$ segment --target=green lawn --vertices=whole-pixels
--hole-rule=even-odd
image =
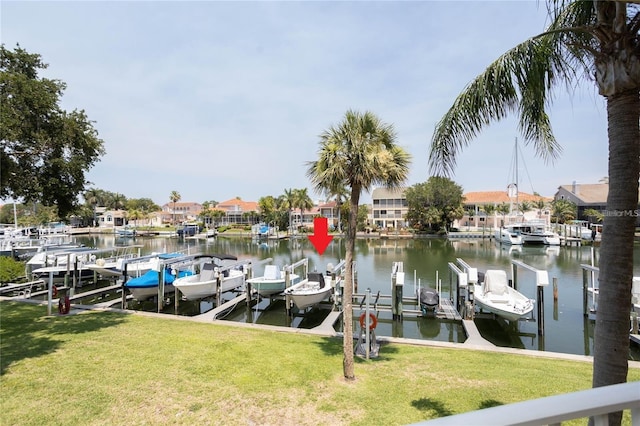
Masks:
[[[313,425],[319,424],[388,425],[402,424],[545,396],[586,389],[591,386],[591,364],[587,363],[476,351],[395,344],[382,345],[379,358],[371,361],[356,359],[356,382],[346,383],[342,377],[342,340],[338,339],[154,317],[106,312],[88,312],[77,315],[46,317],[46,307],[6,301],[0,303],[0,397],[0,425],[73,425],[190,424]],[[630,369],[629,380],[640,380],[640,369]]]

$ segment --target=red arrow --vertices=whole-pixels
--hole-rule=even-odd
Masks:
[[[314,234],[308,237],[309,239],[316,249],[319,255],[322,255],[329,244],[332,240],[333,236],[328,235],[328,225],[326,217],[315,217],[314,220]]]

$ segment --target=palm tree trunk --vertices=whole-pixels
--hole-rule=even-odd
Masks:
[[[607,201],[607,211],[604,219],[601,248],[599,283],[600,288],[595,329],[593,386],[596,387],[626,382],[628,369],[628,352],[629,314],[631,302],[631,288],[633,273],[633,244],[638,204],[638,185],[640,174],[640,131],[638,126],[640,115],[640,99],[637,92],[631,91],[608,97],[607,101],[609,149],[609,189]],[[615,415],[610,415],[610,424],[620,424],[620,418]]]
[[[353,321],[353,309],[352,305],[353,291],[353,262],[355,250],[356,231],[358,206],[360,193],[360,187],[352,188],[350,209],[349,216],[349,223],[347,231],[345,264],[345,282],[343,296],[343,352],[344,356],[343,361],[343,371],[345,379],[350,380],[355,380],[354,360]]]

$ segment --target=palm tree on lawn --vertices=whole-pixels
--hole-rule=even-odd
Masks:
[[[455,154],[469,143],[484,126],[513,112],[519,113],[519,127],[527,143],[533,143],[537,153],[545,159],[555,159],[561,148],[554,138],[546,108],[553,100],[548,94],[555,85],[562,84],[571,89],[578,80],[594,81],[601,95],[605,97],[607,106],[609,150],[609,188],[607,206],[608,211],[634,211],[638,204],[638,183],[640,171],[640,35],[640,6],[621,1],[551,0],[547,2],[551,23],[544,33],[529,39],[506,52],[470,83],[457,98],[453,105],[437,125],[431,142],[430,169],[443,173],[450,173],[455,165]],[[625,382],[628,369],[628,343],[629,313],[620,307],[630,305],[633,270],[633,238],[636,218],[629,215],[609,215],[605,218],[601,247],[599,308],[596,317],[593,387]],[[608,416],[611,423],[620,424],[620,413]]]
[[[409,170],[410,156],[407,152],[396,144],[396,134],[392,125],[385,124],[377,116],[370,112],[360,113],[349,109],[341,122],[336,126],[332,126],[320,135],[320,146],[317,160],[308,163],[307,174],[318,193],[341,187],[350,188],[350,210],[347,230],[345,263],[346,267],[343,300],[343,314],[344,332],[343,347],[344,357],[343,361],[344,377],[348,380],[355,380],[354,367],[352,292],[353,263],[359,201],[362,190],[369,191],[374,185],[392,188],[401,186],[407,179]]]
[[[181,200],[181,195],[175,190],[170,193],[170,200],[173,204],[172,213],[172,220],[174,226],[175,224],[175,211],[176,203]]]

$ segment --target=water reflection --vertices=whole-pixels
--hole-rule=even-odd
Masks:
[[[403,291],[405,297],[414,296],[418,285],[435,286],[437,279],[442,282],[443,297],[448,297],[454,279],[448,265],[459,257],[480,270],[504,268],[511,277],[512,260],[516,259],[536,268],[548,271],[550,282],[556,281],[558,298],[554,301],[552,284],[543,289],[544,301],[545,329],[543,338],[538,336],[537,321],[523,321],[513,324],[491,318],[476,319],[476,323],[483,337],[496,345],[586,355],[593,354],[593,318],[582,316],[582,271],[580,264],[599,264],[599,250],[590,246],[572,247],[511,247],[498,244],[491,240],[401,239],[357,239],[355,256],[358,287],[357,291],[363,293],[369,288],[374,295],[379,291],[383,294],[392,294],[391,269],[393,262],[403,261],[406,278]],[[226,253],[256,260],[272,258],[274,264],[281,266],[293,263],[303,258],[309,258],[309,270],[324,271],[328,263],[337,264],[345,255],[345,241],[336,237],[321,257],[307,239],[255,241],[248,238],[218,238],[205,240],[185,240],[157,237],[134,239],[131,243],[141,245],[143,255],[155,252],[180,250],[191,253]],[[266,299],[249,307],[245,304],[228,315],[226,320],[283,326],[311,328],[320,324],[327,314],[327,309],[315,309],[289,317],[285,314],[284,301]],[[464,331],[459,323],[429,318],[407,318],[401,323],[391,320],[390,313],[380,312],[377,335],[430,339],[445,341],[465,341]],[[536,299],[535,275],[524,270],[518,270],[518,290],[528,297]],[[182,315],[196,315],[213,307],[212,300],[190,303],[180,301],[178,313]],[[77,237],[85,245],[106,248],[116,244],[116,237],[109,235]],[[150,301],[131,308],[155,311],[158,303]],[[634,255],[634,275],[640,275],[640,256],[637,250]],[[173,313],[175,303],[171,302],[164,307],[162,312]],[[640,359],[640,351],[634,350],[632,359]],[[335,326],[339,331],[342,325],[339,321]],[[354,322],[355,331],[360,327]]]

